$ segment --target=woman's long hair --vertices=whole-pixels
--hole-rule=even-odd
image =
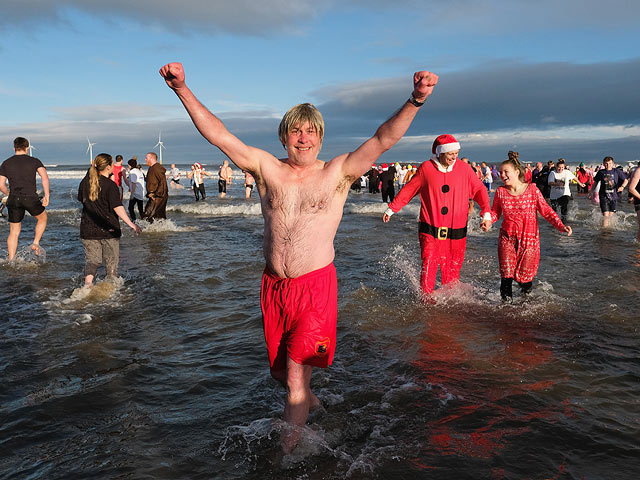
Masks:
[[[97,200],[100,192],[99,177],[100,173],[113,164],[113,160],[110,154],[102,153],[96,156],[89,171],[89,200],[93,202]]]

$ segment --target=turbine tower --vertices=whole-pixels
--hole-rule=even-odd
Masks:
[[[91,164],[93,161],[93,152],[92,147],[97,143],[91,143],[88,137],[87,138],[88,146],[87,153],[89,153],[90,161]]]
[[[159,163],[162,164],[162,151],[163,147],[165,150],[166,148],[161,140],[161,131],[159,134],[159,138],[158,142],[154,147],[154,148],[159,146]]]

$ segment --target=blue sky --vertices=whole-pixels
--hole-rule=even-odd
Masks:
[[[156,144],[161,131],[166,162],[217,164],[224,156],[200,137],[180,104],[158,74],[159,67],[171,61],[183,62],[189,87],[241,140],[279,155],[285,153],[277,139],[277,126],[286,109],[305,100],[316,104],[325,117],[326,133],[321,159],[354,149],[403,103],[411,92],[413,71],[427,69],[440,74],[440,83],[403,140],[382,158],[386,161],[414,162],[425,160],[435,135],[452,132],[462,144],[462,153],[476,161],[500,162],[512,148],[525,160],[542,161],[564,157],[571,163],[596,163],[609,154],[620,163],[640,159],[640,74],[639,33],[640,1],[554,0],[527,1],[487,0],[416,1],[412,0],[273,1],[157,0],[3,0],[0,6],[0,56],[5,72],[0,77],[0,141],[6,158],[11,155],[14,136],[28,136],[45,164],[88,163],[87,136],[95,143],[94,155],[100,152],[141,157]]]

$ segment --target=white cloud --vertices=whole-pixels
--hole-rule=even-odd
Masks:
[[[524,0],[453,0],[446,2],[435,0],[398,0],[391,2],[384,0],[329,0],[322,2],[307,0],[183,0],[179,2],[172,0],[3,0],[0,25],[15,26],[45,22],[61,23],[67,20],[70,12],[81,12],[91,15],[129,20],[152,29],[188,33],[194,30],[214,34],[222,32],[255,36],[286,33],[300,33],[325,10],[338,15],[344,11],[358,9],[370,11],[391,11],[410,12],[408,19],[429,29],[451,31],[452,24],[459,30],[490,35],[496,32],[507,33],[531,31],[542,29],[588,26],[609,29],[619,28],[625,25],[635,25],[640,15],[640,2],[627,0],[611,0],[604,2],[597,0],[539,0],[535,2]]]
[[[171,0],[65,0],[46,2],[39,0],[4,0],[3,11],[0,17],[0,24],[15,25],[45,21],[57,23],[67,20],[70,12],[79,12],[104,17],[133,21],[154,29],[187,33],[194,29],[213,34],[223,32],[260,36],[269,33],[293,33],[301,31],[303,26],[315,18],[320,8],[319,3],[308,0],[274,0],[266,1],[244,0],[183,0],[179,2]]]

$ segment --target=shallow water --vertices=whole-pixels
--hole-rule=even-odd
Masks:
[[[384,206],[377,196],[350,194],[335,242],[339,289],[338,347],[332,367],[315,371],[311,384],[327,411],[315,414],[303,432],[303,441],[293,455],[282,455],[279,445],[284,392],[269,376],[259,305],[263,224],[257,199],[245,200],[236,181],[227,200],[215,199],[215,181],[207,182],[208,200],[196,203],[187,191],[171,192],[167,221],[154,224],[136,236],[127,228],[121,241],[120,278],[114,283],[101,281],[90,293],[82,290],[83,249],[79,239],[79,204],[73,199],[83,170],[61,167],[50,169],[53,191],[49,222],[42,244],[46,251],[45,263],[26,256],[14,264],[0,263],[0,379],[0,479],[146,478],[163,479],[243,478],[326,479],[350,478],[439,479],[636,479],[640,474],[640,245],[634,242],[636,216],[626,203],[611,231],[600,229],[601,214],[585,198],[575,198],[570,215],[574,236],[562,236],[541,219],[542,260],[532,296],[507,305],[500,303],[496,228],[486,234],[471,228],[461,286],[439,291],[435,305],[423,305],[418,298],[419,257],[416,226],[419,205],[414,201],[387,224],[380,222]],[[30,242],[34,221],[24,221],[21,246]],[[5,239],[9,225],[1,220],[0,236]]]

